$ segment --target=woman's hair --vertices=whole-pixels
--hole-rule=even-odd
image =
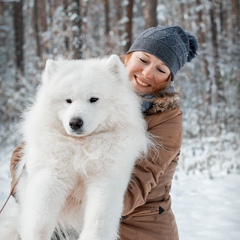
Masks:
[[[160,83],[155,87],[154,86],[152,94],[156,96],[156,98],[159,94],[159,92],[165,89],[170,85],[172,77],[171,74],[170,74],[168,78],[164,81]],[[120,55],[119,57],[124,64],[125,64],[125,66],[131,57],[133,53],[134,52],[129,52],[131,53],[128,53],[124,55]]]

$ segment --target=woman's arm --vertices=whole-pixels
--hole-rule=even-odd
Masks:
[[[16,172],[17,166],[22,157],[22,151],[24,147],[24,143],[21,143],[20,145],[15,148],[12,154],[10,162],[10,171],[12,180],[11,183],[11,189],[12,189],[14,185],[15,185],[17,180],[16,177]]]
[[[136,208],[144,204],[146,201],[148,195],[153,188],[158,185],[159,176],[163,174],[171,162],[175,159],[178,154],[180,150],[182,139],[182,117],[181,113],[174,117],[160,123],[149,128],[148,131],[152,134],[157,137],[159,145],[155,149],[150,151],[147,158],[139,161],[135,166],[131,181],[125,194],[123,216],[130,214]],[[166,114],[164,112],[160,114]]]

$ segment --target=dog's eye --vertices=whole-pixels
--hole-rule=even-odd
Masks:
[[[90,103],[93,103],[98,101],[98,98],[94,97],[93,97],[89,99]]]
[[[66,99],[66,102],[70,104],[72,103],[72,100],[70,99]]]

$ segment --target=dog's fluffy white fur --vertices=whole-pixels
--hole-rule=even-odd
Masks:
[[[142,116],[140,101],[130,85],[125,67],[115,54],[103,59],[47,61],[41,84],[38,90],[35,102],[25,115],[22,126],[23,140],[25,142],[24,155],[18,167],[18,177],[24,164],[26,165],[17,187],[17,198],[19,202],[20,209],[8,214],[7,207],[1,218],[0,240],[8,240],[9,235],[11,240],[50,240],[55,228],[61,228],[60,234],[65,231],[65,239],[96,240],[117,240],[119,223],[123,207],[123,199],[135,162],[142,154],[146,154],[150,141],[146,129],[146,124]],[[10,215],[15,219],[16,224],[8,224]],[[73,229],[75,233],[75,238],[69,234]]]

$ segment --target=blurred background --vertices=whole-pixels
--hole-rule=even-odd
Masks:
[[[47,59],[56,59],[61,58],[74,59],[100,57],[113,53],[118,54],[124,54],[138,34],[146,28],[157,25],[179,25],[196,36],[200,45],[198,57],[184,67],[177,75],[175,79],[176,88],[180,94],[184,120],[184,137],[180,162],[174,180],[172,193],[173,197],[173,208],[179,225],[180,239],[185,240],[200,240],[204,239],[215,240],[238,240],[240,235],[239,223],[240,209],[240,127],[240,0],[96,0],[0,0],[0,208],[7,197],[10,186],[9,162],[12,150],[21,141],[21,137],[17,132],[17,128],[22,112],[32,101]]]
[[[196,36],[199,41],[200,47],[198,57],[184,67],[178,74],[175,81],[176,86],[181,96],[181,103],[184,114],[184,138],[181,164],[180,168],[186,172],[206,172],[210,177],[222,171],[228,173],[235,172],[240,173],[240,152],[239,148],[240,138],[240,44],[240,0],[167,0],[154,0],[148,1],[138,0],[19,0],[0,0],[0,127],[1,162],[10,160],[4,158],[20,140],[20,136],[16,132],[16,127],[21,113],[32,99],[44,68],[46,59],[53,59],[62,58],[75,59],[105,56],[112,53],[123,54],[128,50],[135,37],[146,28],[157,25],[179,25]]]

